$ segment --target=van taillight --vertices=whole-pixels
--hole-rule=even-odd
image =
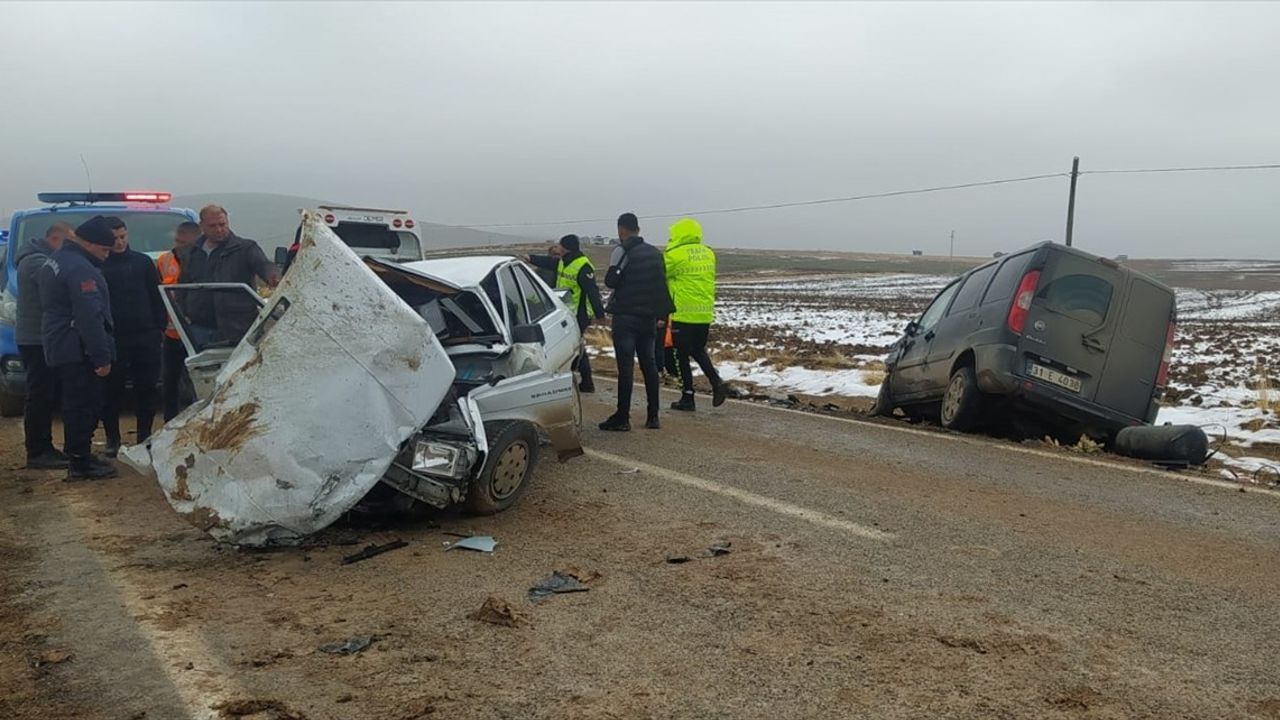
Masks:
[[[1013,304],[1009,312],[1007,323],[1009,328],[1016,333],[1021,333],[1024,328],[1026,318],[1036,291],[1041,273],[1039,270],[1033,270],[1024,275],[1015,294]]]
[[[1161,389],[1167,387],[1171,358],[1173,351],[1176,327],[1176,323],[1170,322],[1168,328],[1166,342],[1155,385]]]

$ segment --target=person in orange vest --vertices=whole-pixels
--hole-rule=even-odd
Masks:
[[[178,413],[181,402],[181,391],[187,353],[170,316],[164,333],[162,365],[162,387],[164,420],[168,422]],[[156,260],[162,286],[179,283],[182,262],[201,233],[198,223],[187,221],[179,225],[174,234],[175,248],[161,254]]]

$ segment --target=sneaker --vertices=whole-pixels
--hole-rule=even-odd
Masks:
[[[106,442],[104,450],[104,455],[108,458],[114,459],[118,456],[121,445],[120,439],[109,439]]]
[[[713,388],[713,407],[719,407],[724,404],[728,396],[727,384],[722,381]]]
[[[615,414],[603,422],[599,424],[599,428],[604,431],[626,432],[631,430],[629,418]]]
[[[660,423],[659,418],[655,416],[647,419],[645,426],[648,429],[660,429]]]
[[[692,412],[696,410],[695,400],[693,394],[686,394],[681,396],[680,400],[671,403],[670,407],[672,410]]]
[[[36,470],[55,470],[68,468],[69,460],[65,454],[55,449],[50,449],[38,455],[28,457],[26,468]]]
[[[66,481],[96,480],[117,477],[118,471],[115,465],[100,458],[92,455],[79,461],[72,459],[69,465]]]
[[[589,394],[595,392],[595,387],[593,383],[583,382],[578,385],[579,392]]]

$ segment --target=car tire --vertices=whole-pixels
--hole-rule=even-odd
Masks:
[[[527,485],[536,464],[539,450],[538,432],[533,424],[525,421],[485,422],[485,431],[488,441],[488,450],[483,469],[470,481],[466,501],[467,510],[473,514],[482,515],[492,515],[507,509],[517,500]]]
[[[974,369],[968,366],[961,366],[954,371],[944,394],[939,412],[940,425],[950,430],[967,431],[976,427],[982,411],[983,395],[978,386]]]
[[[882,382],[878,393],[873,405],[869,411],[869,415],[875,417],[889,417],[893,415],[894,409],[890,387],[890,379],[888,374]]]
[[[5,417],[18,417],[24,415],[25,401],[25,397],[3,393],[0,396],[0,416]]]

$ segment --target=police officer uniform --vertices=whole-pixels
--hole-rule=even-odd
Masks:
[[[51,255],[41,270],[42,340],[47,364],[58,372],[62,385],[62,410],[66,453],[69,458],[68,480],[108,478],[117,475],[115,465],[92,454],[92,435],[99,421],[102,399],[102,376],[113,362],[115,353],[110,298],[106,281],[99,268],[103,262],[78,243],[110,248],[115,243],[114,234],[104,217],[96,216],[76,228],[76,236]]]
[[[593,264],[581,251],[579,237],[573,234],[562,237],[559,243],[566,253],[558,258],[551,256],[530,256],[529,261],[538,268],[555,270],[556,275],[555,288],[570,290],[571,298],[569,305],[575,314],[580,332],[584,332],[594,318],[604,316],[604,306],[598,286],[595,281]],[[581,379],[579,389],[583,392],[594,392],[594,387],[589,356],[584,352],[580,357],[578,367]]]

